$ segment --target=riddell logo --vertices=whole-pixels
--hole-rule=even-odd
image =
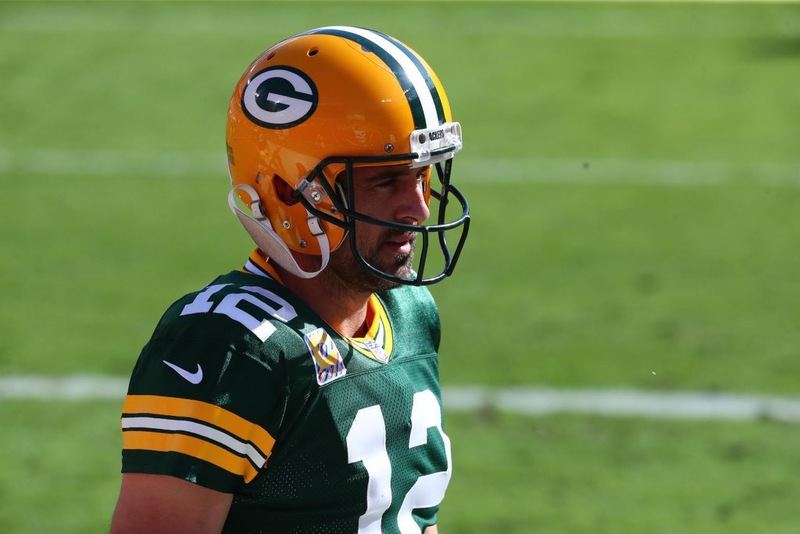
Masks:
[[[430,132],[429,136],[431,141],[439,140],[444,138],[445,137],[444,130],[437,130],[439,131],[434,131]]]
[[[312,80],[303,72],[288,66],[275,66],[263,70],[254,75],[247,83],[243,91],[241,102],[243,112],[250,120],[259,125],[271,129],[283,129],[293,127],[307,120],[314,112],[318,103],[318,93]]]

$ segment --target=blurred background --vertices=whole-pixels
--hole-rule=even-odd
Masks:
[[[106,377],[124,382],[160,315],[173,300],[242,264],[252,245],[226,206],[225,113],[232,88],[247,65],[269,45],[305,29],[334,24],[365,26],[394,35],[425,56],[443,82],[466,141],[454,164],[454,179],[471,201],[474,224],[455,277],[433,287],[443,318],[442,383],[449,388],[591,391],[757,395],[797,400],[800,388],[800,121],[800,5],[790,2],[310,2],[189,2],[0,2],[0,373],[5,389],[23,378]],[[532,417],[488,404],[473,410],[450,399],[446,424],[454,445],[455,472],[439,518],[442,532],[653,533],[796,532],[800,481],[800,441],[796,424],[770,416],[732,420],[602,416],[566,411]],[[18,400],[0,392],[0,531],[14,533],[107,531],[119,484],[119,416],[123,394],[74,401],[34,394]]]

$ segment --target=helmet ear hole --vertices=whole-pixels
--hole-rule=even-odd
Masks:
[[[277,196],[282,202],[288,206],[292,206],[299,202],[297,198],[296,191],[293,187],[277,174],[273,176],[273,182]]]

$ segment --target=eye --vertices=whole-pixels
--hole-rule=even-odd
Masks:
[[[396,183],[396,179],[392,177],[383,177],[373,182],[374,187],[379,188],[390,188],[394,187]]]

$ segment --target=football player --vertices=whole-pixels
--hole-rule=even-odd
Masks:
[[[438,371],[439,316],[427,286],[452,274],[468,233],[469,207],[462,193],[449,181],[453,157],[462,147],[461,126],[453,121],[446,92],[426,61],[399,40],[373,30],[339,26],[313,29],[280,42],[259,56],[240,78],[229,104],[226,133],[231,209],[257,246],[241,269],[219,276],[205,287],[176,301],[164,314],[134,367],[122,413],[122,483],[111,532],[226,532],[323,533],[436,532],[436,516],[452,472],[451,443],[444,431]]]

